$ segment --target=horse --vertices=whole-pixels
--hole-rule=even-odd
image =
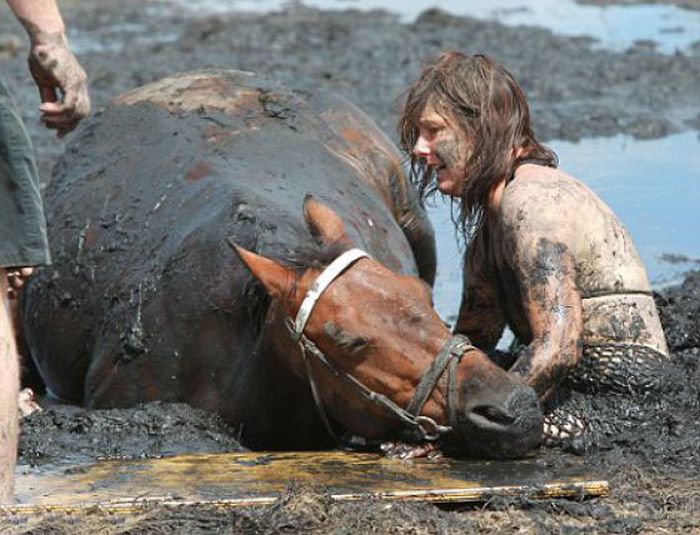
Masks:
[[[332,447],[341,435],[377,440],[399,436],[407,430],[420,440],[453,444],[455,451],[494,457],[519,457],[540,444],[543,418],[534,391],[500,368],[462,337],[454,338],[432,307],[431,288],[435,272],[434,236],[428,220],[404,174],[398,151],[368,117],[342,97],[327,93],[284,88],[257,76],[237,71],[211,70],[173,75],[120,96],[82,128],[55,169],[45,200],[53,262],[25,286],[22,316],[28,348],[50,397],[92,408],[128,407],[153,400],[180,401],[216,412],[238,429],[243,444],[255,449],[311,449]]]

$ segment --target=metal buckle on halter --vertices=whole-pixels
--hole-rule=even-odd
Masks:
[[[430,442],[438,440],[442,435],[452,430],[452,427],[439,425],[431,418],[427,416],[419,415],[414,417],[415,426],[420,433],[423,439]]]

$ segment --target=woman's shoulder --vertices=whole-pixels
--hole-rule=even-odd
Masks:
[[[595,195],[583,184],[571,176],[557,169],[528,164],[518,168],[513,179],[504,189],[498,212],[500,223],[505,227],[540,229],[544,232],[561,231],[566,228],[571,231],[595,202]]]
[[[550,204],[568,208],[572,208],[583,202],[595,200],[595,195],[590,189],[577,179],[559,169],[533,164],[520,165],[513,178],[504,189],[501,204],[507,211],[516,208],[542,208]]]

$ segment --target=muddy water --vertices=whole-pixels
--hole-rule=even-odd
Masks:
[[[454,15],[469,16],[484,20],[496,21],[509,26],[530,26],[546,28],[558,34],[570,36],[587,36],[595,40],[595,46],[621,51],[641,41],[651,41],[659,52],[672,53],[677,49],[687,50],[692,43],[700,39],[700,12],[694,12],[671,5],[600,6],[579,4],[572,0],[500,0],[496,3],[475,0],[304,0],[303,4],[317,8],[339,10],[353,8],[363,10],[382,9],[398,14],[402,22],[413,22],[421,13],[430,8],[437,7]],[[174,4],[201,14],[225,13],[234,10],[260,12],[272,11],[294,2],[286,0],[240,0],[233,2],[222,0],[203,0],[195,5],[185,0],[169,0]]]

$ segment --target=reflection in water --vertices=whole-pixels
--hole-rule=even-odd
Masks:
[[[672,5],[596,6],[578,4],[573,0],[500,0],[496,3],[477,0],[304,0],[304,5],[328,9],[384,9],[399,14],[404,22],[412,22],[422,11],[436,6],[455,15],[466,15],[487,20],[494,20],[510,26],[525,25],[543,27],[561,35],[586,35],[597,39],[600,46],[615,50],[625,50],[637,40],[656,40],[659,52],[672,53],[677,49],[684,49],[700,38],[700,11],[685,10]],[[234,10],[266,12],[294,3],[287,0],[201,0],[195,3],[188,0],[168,0],[172,3],[188,7],[198,14],[207,14],[229,12]]]
[[[637,140],[623,135],[607,138],[586,139],[577,143],[556,141],[548,143],[559,155],[561,168],[586,183],[609,204],[631,233],[647,269],[651,283],[655,287],[679,282],[687,269],[700,269],[700,140],[696,132],[687,132],[656,140]],[[437,198],[429,209],[438,240],[438,274],[434,297],[437,309],[443,318],[449,318],[457,313],[461,294],[461,254],[458,249],[451,220],[449,203]]]

